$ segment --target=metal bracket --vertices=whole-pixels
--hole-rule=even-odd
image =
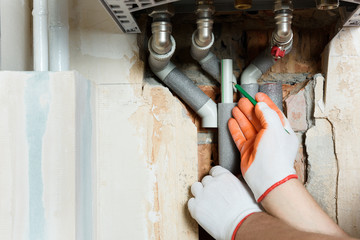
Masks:
[[[180,1],[178,0],[100,0],[100,1],[111,16],[120,28],[124,33],[139,33],[141,32],[136,22],[131,13],[137,11],[173,2]]]

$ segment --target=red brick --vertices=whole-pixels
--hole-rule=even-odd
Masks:
[[[294,131],[306,131],[308,126],[307,127],[306,114],[306,103],[304,93],[305,93],[304,88],[297,93],[297,94],[289,96],[285,101],[286,105],[286,109],[287,117]]]
[[[294,163],[294,167],[298,176],[300,181],[303,183],[305,182],[305,171],[306,167],[304,153],[303,147],[304,146],[300,145],[296,158]]]

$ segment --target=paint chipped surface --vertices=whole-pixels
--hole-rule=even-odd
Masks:
[[[359,69],[360,55],[358,40],[360,35],[360,28],[343,28],[330,43],[325,56],[326,75],[327,77],[324,86],[324,94],[323,96],[321,89],[314,88],[321,96],[315,95],[315,99],[321,99],[324,97],[324,105],[321,112],[316,110],[316,118],[323,118],[330,123],[330,130],[326,131],[332,135],[333,146],[333,150],[337,166],[337,172],[327,176],[330,178],[336,178],[336,189],[335,204],[336,218],[341,228],[354,237],[360,237],[360,177],[359,173],[360,169],[358,158],[360,154],[360,141],[359,137],[360,133],[360,110],[359,106],[360,98],[360,73]],[[315,159],[320,162],[323,159]]]
[[[117,59],[121,59],[125,58],[129,61],[134,55],[134,51],[137,51],[136,36],[135,34],[130,35],[115,33],[111,33],[102,31],[98,31],[86,29],[80,30],[81,49],[81,54],[99,58]]]
[[[98,84],[136,83],[141,85],[143,78],[143,63],[139,60],[138,53],[139,50],[137,44],[136,35],[128,34],[122,34],[114,22],[99,1],[93,0],[86,1],[81,0],[70,3],[70,50],[70,68],[79,71],[82,75]]]
[[[147,121],[147,139],[145,147],[148,150],[145,152],[146,166],[149,172],[148,188],[150,189],[146,206],[147,231],[148,239],[170,239],[174,238],[181,239],[197,239],[197,224],[190,216],[187,210],[186,203],[190,196],[189,191],[190,185],[197,180],[197,157],[196,128],[188,117],[183,114],[183,107],[177,99],[172,96],[168,89],[160,86],[152,86],[145,84],[142,96],[145,104],[140,107],[137,112],[132,115],[131,120],[135,126],[141,129],[145,118]]]
[[[0,191],[2,194],[0,201],[0,239],[28,239],[29,235],[29,176],[29,167],[28,144],[26,133],[26,108],[24,100],[26,79],[30,77],[30,73],[6,72],[0,72],[0,112],[1,116],[0,123],[0,139],[1,145],[0,152],[1,156],[0,165]]]

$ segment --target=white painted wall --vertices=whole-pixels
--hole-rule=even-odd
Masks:
[[[0,187],[0,191],[6,195],[0,199],[0,239],[76,239],[80,240],[137,239],[198,239],[197,225],[186,209],[190,185],[197,180],[197,155],[196,128],[184,111],[182,104],[164,87],[145,84],[143,77],[144,65],[138,58],[136,35],[123,35],[98,0],[70,2],[70,66],[91,81],[86,80],[74,72],[44,73],[0,72],[0,111],[3,116],[0,120],[0,140],[4,146],[0,151]]]
[[[1,0],[0,3],[1,39],[1,70],[27,71],[32,69],[32,46],[31,23],[31,11],[30,0]]]
[[[94,96],[93,89],[94,85],[73,72],[54,73],[22,72],[0,72],[0,108],[1,112],[0,125],[1,152],[0,167],[0,190],[2,194],[0,201],[0,239],[40,239],[92,239],[90,238],[76,238],[77,232],[88,232],[86,236],[91,236],[92,197],[92,193],[87,190],[91,188],[93,179],[91,170],[92,162],[96,156],[93,152],[94,136],[95,130],[92,119],[93,109],[91,100]]]
[[[72,0],[70,4],[70,68],[78,71],[87,78],[101,84],[102,83],[142,83],[142,78],[133,77],[133,66],[139,64],[137,43],[135,34],[122,34],[119,28],[98,0]]]

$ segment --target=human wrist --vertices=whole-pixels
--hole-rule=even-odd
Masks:
[[[276,188],[283,184],[292,179],[298,179],[298,176],[295,174],[291,174],[287,176],[288,177],[283,178],[280,180],[276,182],[267,189],[257,200],[258,203],[259,201],[259,203],[272,191]]]
[[[242,235],[243,235],[242,233],[246,227],[246,225],[252,224],[253,222],[262,217],[262,215],[267,215],[263,212],[253,212],[244,218],[238,225],[236,229],[235,229],[232,237],[231,240],[240,240]]]
[[[263,211],[259,208],[253,208],[255,209],[250,209],[247,211],[241,214],[237,220],[236,220],[234,225],[233,225],[232,229],[229,233],[231,234],[227,239],[235,240],[236,238],[236,233],[237,233],[239,229],[247,218],[254,214],[260,213]]]
[[[303,231],[319,233],[331,235],[331,236],[346,237],[346,235],[334,221],[324,212],[307,191],[301,182],[297,179],[291,179],[273,190],[265,197],[261,203],[262,205],[269,214],[282,220],[291,226]]]
[[[279,185],[271,191],[262,199],[261,204],[265,209],[268,212],[272,215],[275,216],[279,217],[279,215],[286,214],[288,210],[290,212],[294,206],[293,205],[294,202],[292,201],[294,196],[297,196],[298,192],[298,180],[296,179],[289,179],[289,180],[280,185]]]

